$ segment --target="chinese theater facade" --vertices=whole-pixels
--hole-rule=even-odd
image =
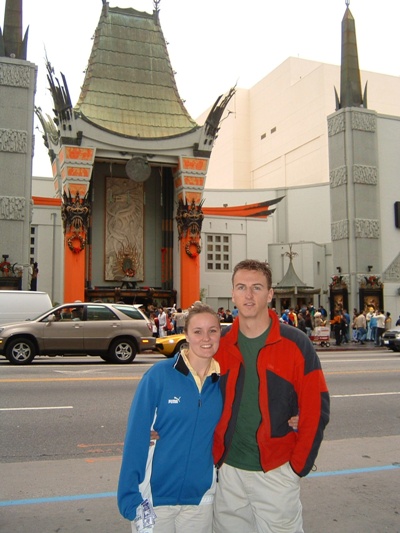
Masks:
[[[222,115],[235,89],[217,99],[204,125],[200,126],[189,116],[178,93],[159,19],[158,1],[153,13],[149,14],[131,9],[112,8],[105,2],[103,6],[78,103],[72,107],[66,79],[58,80],[51,65],[47,63],[49,85],[54,103],[54,114],[52,118],[35,109],[44,130],[44,139],[51,161],[56,195],[60,200],[64,234],[64,301],[97,300],[172,306],[175,302],[184,309],[200,298],[200,273],[199,262],[203,195],[209,159]]]

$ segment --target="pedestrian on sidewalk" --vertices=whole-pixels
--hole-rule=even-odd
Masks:
[[[357,337],[357,331],[355,323],[355,320],[359,314],[356,308],[353,309],[352,326],[352,342],[358,342]]]
[[[370,340],[375,343],[376,339],[377,331],[377,324],[376,311],[373,313],[372,313],[370,321],[370,325],[371,333]]]
[[[366,319],[365,315],[363,311],[361,311],[358,315],[355,320],[355,324],[357,332],[357,340],[361,345],[365,344],[366,335],[367,335],[366,323]]]
[[[385,330],[387,331],[391,329],[392,325],[392,321],[391,314],[390,312],[386,312],[385,325]]]
[[[371,319],[373,315],[375,310],[374,307],[370,306],[367,311],[366,315],[367,331],[366,341],[371,341],[372,334],[371,325]]]
[[[346,309],[343,309],[342,318],[342,337],[343,343],[347,343],[346,344],[350,342],[350,336],[349,332],[350,324],[350,316]]]
[[[335,342],[336,346],[340,346],[342,341],[342,313],[340,310],[336,310],[335,313],[334,317],[330,322],[330,323],[333,327],[334,334],[335,338]]]
[[[385,330],[385,317],[386,319],[384,312],[380,310],[377,310],[376,318],[377,322],[377,329],[375,343],[376,347],[381,345],[381,337]]]

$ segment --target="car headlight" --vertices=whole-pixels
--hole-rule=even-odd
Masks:
[[[397,333],[396,333],[395,337],[397,338],[395,339],[400,339],[400,332],[399,332]],[[1,334],[1,330],[0,332]]]

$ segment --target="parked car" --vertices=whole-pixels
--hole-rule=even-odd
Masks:
[[[161,337],[156,339],[155,349],[160,353],[164,355],[168,358],[170,358],[180,351],[183,346],[187,342],[186,339],[185,334],[174,334],[165,337]],[[232,324],[228,323],[221,323],[222,335],[227,332],[230,328]]]
[[[177,352],[179,352],[182,347],[186,342],[186,338],[184,334],[173,334],[164,337],[160,337],[156,339],[155,348],[158,352],[169,358],[173,357]]]
[[[398,352],[400,351],[400,326],[396,326],[395,328],[388,330],[383,333],[381,338],[382,340],[382,344],[392,350]]]
[[[46,292],[38,291],[6,290],[0,290],[0,324],[12,323],[32,319],[45,312],[53,306],[50,297]]]
[[[155,349],[155,339],[152,335],[152,326],[149,320],[138,307],[124,304],[90,303],[80,303],[76,302],[60,305],[47,311],[33,320],[0,326],[0,355],[4,355],[12,364],[19,365],[29,364],[38,355],[74,355],[78,354],[97,355],[107,362],[118,363],[131,363],[138,352]]]

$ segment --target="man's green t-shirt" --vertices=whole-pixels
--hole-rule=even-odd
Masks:
[[[269,328],[258,337],[254,338],[248,338],[239,331],[238,344],[241,353],[244,360],[245,370],[245,375],[242,399],[240,404],[237,422],[232,441],[226,460],[226,463],[234,467],[251,471],[258,471],[262,470],[256,436],[261,420],[261,416],[259,404],[259,379],[257,373],[257,361],[258,353],[264,345],[269,332]]]

